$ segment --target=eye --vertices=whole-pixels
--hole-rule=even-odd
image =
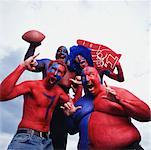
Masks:
[[[56,69],[52,67],[47,71],[51,72],[55,72]]]

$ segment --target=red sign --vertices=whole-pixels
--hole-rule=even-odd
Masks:
[[[91,54],[94,66],[97,70],[109,70],[113,72],[114,69],[116,64],[119,60],[121,56],[121,54],[117,54],[112,50],[109,48],[105,46],[100,44],[96,44],[88,41],[82,40],[77,40],[77,44],[91,49]]]

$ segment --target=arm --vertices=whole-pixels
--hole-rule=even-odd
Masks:
[[[71,87],[72,89],[75,94],[74,93],[73,103],[75,103],[79,98],[80,100],[81,95],[82,97],[82,93],[83,85],[82,87],[81,77],[80,76],[76,76],[75,79],[70,79],[70,81],[72,81]]]
[[[151,112],[149,106],[137,97],[128,91],[123,89],[121,91],[117,92],[117,96],[115,97],[119,100],[119,104],[122,105],[125,110],[129,116],[139,121],[150,121],[151,119]]]
[[[105,72],[105,76],[106,75],[112,79],[116,80],[120,82],[123,82],[124,81],[124,77],[122,68],[120,64],[120,63],[119,61],[116,65],[117,71],[118,73],[117,74],[113,72],[108,73],[106,74]]]
[[[80,99],[81,95],[82,97],[82,92],[83,86],[82,85],[78,85],[78,86],[75,93],[73,100],[73,104],[74,103],[79,99]]]
[[[29,65],[33,63],[31,62],[39,55],[35,55],[30,57],[22,63],[11,73],[4,79],[0,85],[0,90],[1,92],[0,97],[0,101],[3,101],[13,98],[22,94],[29,91],[29,88],[26,88],[26,83],[16,86],[16,83],[21,75],[26,69],[27,68],[36,69],[32,66]],[[23,90],[20,90],[21,89]]]
[[[25,66],[21,65],[19,65],[16,69],[3,80],[0,86],[0,90],[1,92],[0,97],[0,101],[6,101],[14,98],[21,95],[26,93],[30,91],[29,87],[27,85],[26,87],[26,82],[24,82],[18,85],[16,85],[16,83],[19,78],[24,71],[25,70]]]
[[[48,59],[43,59],[39,60],[34,60],[33,65],[34,67],[35,65],[35,69],[34,70],[30,70],[28,67],[28,70],[35,72],[39,72],[44,71],[46,63],[49,63],[47,62],[51,60]],[[36,47],[37,48],[40,44],[41,46],[41,43],[33,42],[31,43],[30,44],[30,45],[25,55],[24,60],[28,59],[29,57],[34,55]]]
[[[107,88],[108,94],[108,95],[112,95],[112,97],[110,96],[111,101],[113,101],[121,105],[127,114],[129,116],[139,121],[150,121],[151,119],[151,112],[149,106],[137,97],[128,91],[128,90],[120,88],[114,87],[112,87],[112,88],[108,86]]]
[[[33,56],[35,52],[36,46],[37,48],[40,44],[41,46],[41,43],[32,42],[31,44],[30,42],[30,45],[25,55],[24,60],[25,60],[31,56]]]

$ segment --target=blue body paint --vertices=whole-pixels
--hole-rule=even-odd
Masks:
[[[54,101],[55,97],[56,96],[50,96],[44,93],[44,97],[45,96],[50,100],[50,104],[48,105],[45,117],[45,119],[47,119],[49,111]]]

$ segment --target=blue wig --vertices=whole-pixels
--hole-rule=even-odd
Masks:
[[[93,66],[93,63],[91,55],[91,51],[90,49],[83,46],[77,45],[79,46],[74,46],[70,47],[70,52],[69,56],[70,64],[70,68],[78,74],[80,75],[82,70],[82,69],[78,63],[76,63],[75,59],[77,55],[80,55],[84,57],[87,61],[89,65],[89,66]]]

